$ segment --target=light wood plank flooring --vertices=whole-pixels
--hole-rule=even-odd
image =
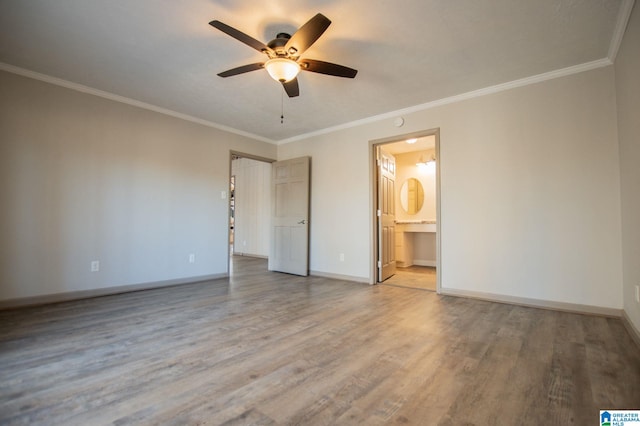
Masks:
[[[441,297],[434,293],[391,286],[373,286],[315,277],[306,278],[267,272],[264,259],[238,258],[232,278],[32,308],[0,312],[0,424],[92,425],[165,424],[296,424],[579,425],[598,424],[598,409],[640,408],[640,354],[620,320],[527,308],[454,297]]]

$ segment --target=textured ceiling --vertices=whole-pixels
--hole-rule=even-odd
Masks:
[[[0,5],[0,62],[113,94],[277,142],[362,119],[504,83],[606,58],[631,0],[408,0],[399,2],[379,0],[312,0],[295,2],[275,0],[182,0],[1,0]],[[290,99],[282,96],[283,88],[262,70],[224,79],[215,74],[233,67],[263,60],[265,56],[208,25],[215,18],[267,43],[279,31],[292,32],[319,11],[334,22],[303,57],[338,63],[360,70],[354,80],[303,72],[299,77],[301,96]],[[282,105],[285,117],[284,124],[279,123]]]

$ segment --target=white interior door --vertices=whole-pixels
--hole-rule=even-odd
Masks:
[[[396,169],[395,158],[381,147],[378,147],[378,209],[377,213],[378,219],[378,281],[381,282],[395,274],[396,270],[395,237],[395,179]]]
[[[272,163],[272,192],[271,245],[268,266],[268,270],[308,276],[309,222],[309,207],[310,157],[302,157],[294,159]]]

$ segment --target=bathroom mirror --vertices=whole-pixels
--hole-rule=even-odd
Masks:
[[[418,213],[422,207],[424,202],[424,191],[421,182],[414,178],[408,178],[402,185],[400,192],[400,200],[401,206],[405,212],[412,215]]]

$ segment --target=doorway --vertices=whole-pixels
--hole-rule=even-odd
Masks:
[[[229,256],[228,271],[231,276],[240,263],[234,264],[233,259],[241,256],[262,259],[266,271],[269,254],[269,230],[271,210],[271,165],[275,160],[264,158],[242,153],[231,151],[230,156],[228,227],[229,235]]]
[[[371,142],[372,162],[372,202],[373,219],[372,282],[439,292],[441,287],[440,258],[440,198],[439,129],[434,129]],[[385,175],[384,164],[394,163],[393,184],[390,189]],[[392,262],[395,267],[393,273],[388,273],[388,265]],[[386,214],[387,210],[394,214],[391,223]]]

